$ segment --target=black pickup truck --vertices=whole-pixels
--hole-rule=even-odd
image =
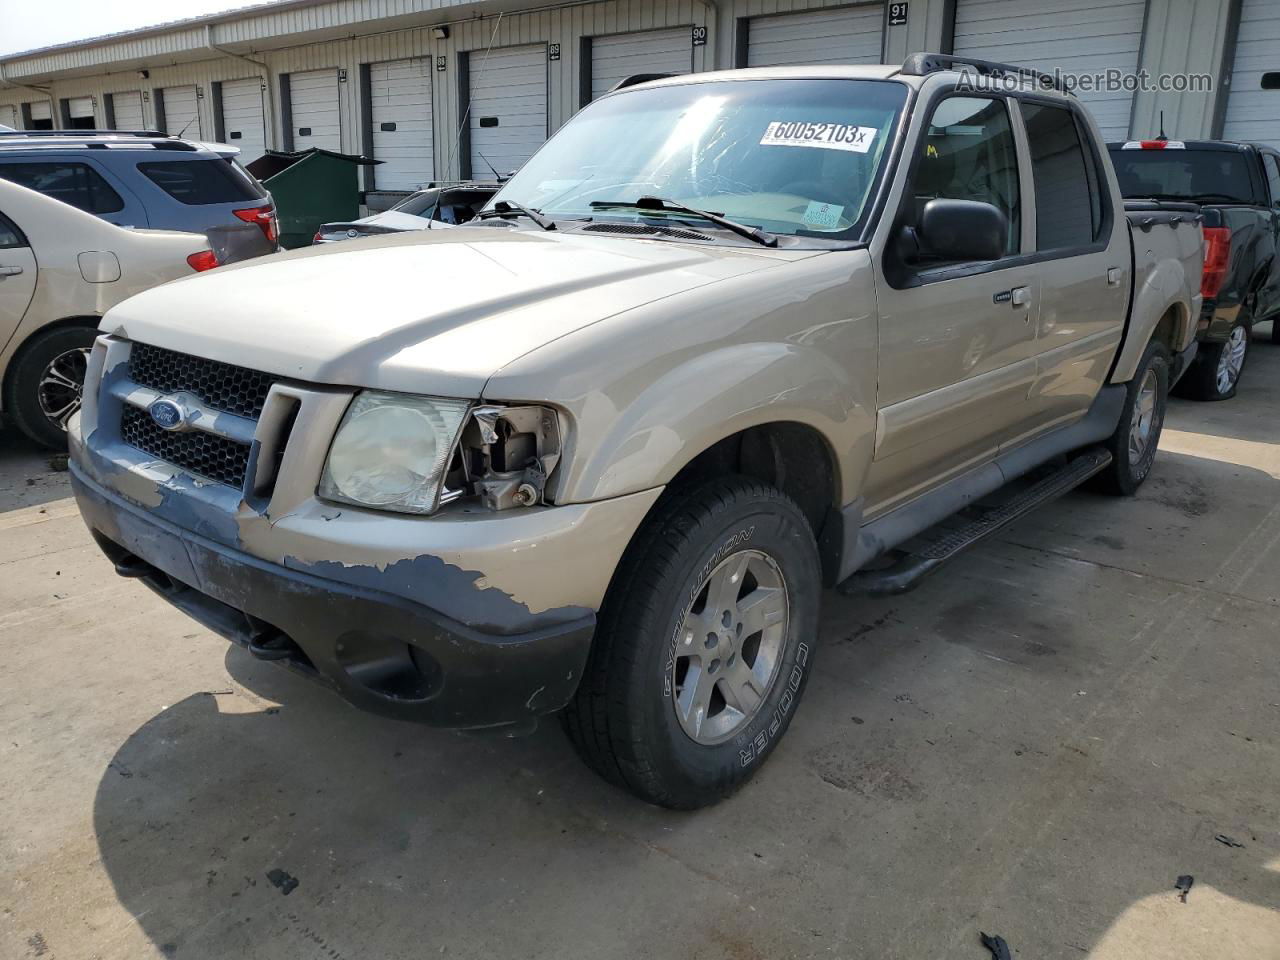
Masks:
[[[1178,141],[1160,139],[1108,144],[1123,198],[1132,199],[1180,200],[1202,205],[1206,254],[1202,284],[1203,304],[1197,335],[1201,345],[1197,358],[1178,385],[1178,393],[1197,399],[1220,400],[1234,396],[1247,355],[1254,324],[1273,319],[1272,342],[1280,342],[1280,153],[1266,145],[1220,141]]]

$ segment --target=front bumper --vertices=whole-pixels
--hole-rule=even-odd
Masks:
[[[276,661],[325,684],[358,708],[398,719],[459,728],[523,725],[563,706],[573,695],[583,670],[595,624],[594,612],[570,621],[499,634],[479,630],[402,596],[273,564],[173,524],[128,501],[93,480],[73,461],[70,467],[73,488],[83,516],[94,538],[122,575],[141,579],[147,586],[209,628],[260,657]]]

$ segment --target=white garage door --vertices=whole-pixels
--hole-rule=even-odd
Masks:
[[[434,176],[431,86],[431,60],[425,57],[406,60],[371,64],[369,68],[373,157],[382,163],[373,169],[377,188],[387,190],[414,190]]]
[[[746,66],[771,66],[833,65],[881,63],[884,5],[878,3],[847,8],[754,18],[748,24]]]
[[[112,98],[112,103],[114,118],[114,129],[130,131],[146,129],[141,93],[137,91],[113,93]]]
[[[692,26],[591,38],[591,100],[601,96],[626,77],[644,73],[684,74],[692,71]]]
[[[505,175],[519,168],[547,139],[547,54],[545,44],[491,50],[486,59],[484,51],[473,51],[469,55],[471,170],[474,177],[487,179],[492,176],[492,168]]]
[[[1262,73],[1280,71],[1280,5],[1274,0],[1244,0],[1233,64],[1223,135],[1223,139],[1264,142],[1280,149],[1280,90],[1261,90]]]
[[[259,158],[266,151],[266,145],[262,82],[260,78],[253,78],[224,82],[221,89],[223,122],[226,142],[241,149],[240,162],[247,163]]]
[[[12,105],[0,105],[0,125],[6,126],[15,129],[19,129],[20,125],[18,122],[18,111],[16,107]]]
[[[32,123],[32,129],[49,129],[52,125],[52,111],[50,103],[42,100],[42,101],[31,102],[29,106]]]
[[[94,106],[92,97],[80,97],[78,98],[71,98],[68,103],[69,115],[73,120],[80,119],[94,120]]]
[[[290,74],[289,82],[293,135],[293,150],[300,151],[314,147],[335,151],[341,151],[341,132],[339,114],[339,83],[337,69]]]
[[[199,139],[203,136],[199,119],[197,94],[195,86],[177,86],[162,89],[165,133]],[[225,117],[226,88],[231,84],[224,84],[224,115]]]
[[[1145,4],[1144,0],[958,0],[956,11],[954,51],[957,55],[1023,65],[1051,73],[1056,67],[1066,73],[1091,74],[1117,69],[1129,75],[1137,71]],[[1122,90],[1080,91],[1077,95],[1095,117],[1105,139],[1122,140],[1128,137],[1133,94]]]

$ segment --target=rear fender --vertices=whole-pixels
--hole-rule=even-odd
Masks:
[[[1177,244],[1177,255],[1159,253],[1142,244],[1150,242],[1146,233],[1136,231],[1133,238],[1138,250],[1136,273],[1138,278],[1130,310],[1129,329],[1110,378],[1111,383],[1127,382],[1133,377],[1143,353],[1165,316],[1173,316],[1173,326],[1168,335],[1167,345],[1173,353],[1179,353],[1189,347],[1195,336],[1195,321],[1201,309],[1200,281],[1203,265],[1203,238],[1200,230],[1176,229],[1161,229],[1160,234],[1171,237]]]

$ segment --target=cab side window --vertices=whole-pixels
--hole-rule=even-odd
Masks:
[[[1085,149],[1075,117],[1069,109],[1024,101],[1020,103],[1031,155],[1036,205],[1037,250],[1041,251],[1089,246],[1101,237],[1102,222],[1101,190],[1093,159]]]
[[[1280,207],[1280,164],[1274,154],[1263,154],[1263,162],[1268,184],[1272,207]]]
[[[1018,253],[1020,233],[1020,194],[1017,165],[1017,152],[1004,99],[955,96],[944,99],[935,107],[922,141],[908,197],[909,208],[903,220],[907,226],[918,227],[925,204],[939,198],[977,201],[992,204],[1005,214],[1008,224],[1005,254]]]

